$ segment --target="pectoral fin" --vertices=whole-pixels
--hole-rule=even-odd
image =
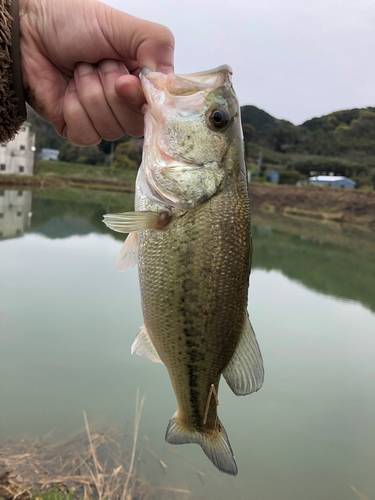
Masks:
[[[151,229],[162,229],[169,221],[171,217],[168,212],[152,212],[142,211],[140,212],[131,212],[115,214],[106,214],[103,221],[109,228],[117,232],[123,233],[127,233]]]
[[[224,377],[229,386],[236,395],[246,395],[259,390],[263,384],[264,376],[263,361],[255,335],[248,317],[246,317],[242,333],[235,351],[231,359],[223,372]]]
[[[136,337],[134,342],[131,348],[132,355],[134,352],[141,356],[148,358],[152,361],[164,364],[160,358],[153,344],[151,339],[148,334],[145,325],[142,325],[140,330]]]
[[[138,259],[138,239],[137,232],[133,232],[129,234],[121,248],[120,252],[116,261],[116,267],[118,271],[124,271],[137,265]]]

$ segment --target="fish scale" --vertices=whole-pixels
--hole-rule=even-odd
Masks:
[[[252,248],[251,243],[249,199],[238,102],[232,86],[230,67],[224,66],[215,70],[191,75],[165,75],[142,68],[140,76],[148,107],[145,116],[145,137],[142,164],[139,170],[136,183],[135,212],[105,215],[104,220],[108,227],[120,232],[130,232],[117,259],[117,269],[124,270],[138,264],[144,323],[133,344],[131,351],[166,366],[176,395],[177,410],[167,426],[166,441],[172,444],[197,443],[216,467],[226,474],[237,475],[237,467],[227,434],[217,414],[219,385],[222,374],[235,395],[245,395],[257,391],[263,383],[263,363],[258,344],[247,313],[248,290]]]
[[[222,371],[232,356],[242,329],[247,301],[250,266],[250,235],[249,230],[250,218],[246,187],[236,184],[230,189],[226,189],[201,207],[179,219],[170,230],[161,232],[149,231],[139,232],[139,273],[145,324],[156,349],[169,372],[177,398],[179,416],[186,425],[208,430],[214,427],[216,420],[216,405],[212,400],[207,424],[203,427],[203,416],[211,383],[217,386]],[[193,403],[191,396],[199,389]],[[191,367],[195,377],[188,375]],[[193,386],[191,380],[198,380]]]

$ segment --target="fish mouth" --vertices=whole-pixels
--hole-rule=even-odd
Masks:
[[[180,155],[172,156],[167,153],[159,146],[157,146],[159,153],[159,157],[162,162],[164,162],[166,167],[171,168],[181,168],[185,167],[187,168],[202,167],[205,165],[193,161],[186,158]]]
[[[187,96],[195,94],[201,91],[208,93],[220,86],[230,79],[233,73],[231,67],[225,64],[213,69],[195,73],[185,74],[177,74],[171,73],[167,75],[157,72],[152,72],[149,68],[145,67],[141,69],[140,76],[142,83],[146,81],[153,86],[157,90],[166,92],[171,96]],[[147,101],[149,102],[148,96],[146,95]]]

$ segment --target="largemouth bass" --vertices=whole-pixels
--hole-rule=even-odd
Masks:
[[[246,395],[258,390],[263,382],[263,364],[257,341],[247,314],[248,288],[252,254],[249,201],[239,106],[231,81],[231,69],[226,65],[211,71],[187,75],[166,75],[142,69],[140,77],[148,105],[145,114],[145,135],[143,159],[136,181],[135,212],[104,215],[104,222],[113,230],[129,234],[119,255],[117,267],[123,270],[138,263],[144,323],[132,347],[132,352],[162,363],[167,367],[179,407],[167,427],[166,441],[172,444],[197,443],[217,468],[224,473],[237,475],[237,467],[226,432],[217,415],[219,381],[222,374],[235,395]]]

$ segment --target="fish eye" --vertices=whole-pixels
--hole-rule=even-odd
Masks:
[[[222,129],[228,124],[229,120],[229,116],[227,111],[223,108],[217,108],[213,110],[212,110],[209,117],[210,124],[215,128],[218,129]]]

